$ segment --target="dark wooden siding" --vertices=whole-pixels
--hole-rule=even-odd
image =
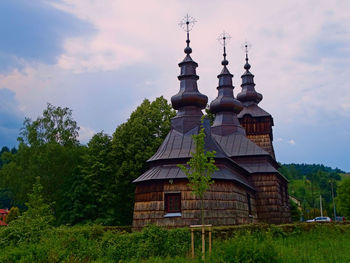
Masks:
[[[185,180],[176,180],[171,184],[167,181],[161,181],[153,182],[151,187],[149,184],[138,184],[136,188],[136,193],[134,211],[133,229],[139,229],[149,224],[155,224],[168,227],[184,227],[193,224],[200,224],[201,205],[200,200],[193,195]],[[257,222],[257,213],[255,203],[255,194],[251,191],[232,182],[228,181],[216,181],[205,194],[204,199],[204,203],[205,223],[216,225],[230,225]],[[182,216],[170,218],[164,217],[165,213],[164,208],[164,193],[170,193],[181,192],[181,210]],[[249,217],[247,192],[251,198],[252,218]],[[156,196],[150,191],[152,187],[158,191]],[[160,190],[164,191],[160,195]]]
[[[278,224],[283,223],[289,223],[291,219],[288,200],[285,200],[284,196],[288,194],[287,191],[287,181],[280,179],[278,174],[255,174],[251,176],[251,182],[255,187],[256,191],[256,206],[258,218],[262,222]]]
[[[273,150],[272,139],[273,141],[272,130],[273,122],[271,117],[260,117],[254,118],[249,115],[245,115],[244,117],[240,119],[240,123],[245,129],[247,138],[254,142],[256,144],[269,153],[275,158],[274,149]]]

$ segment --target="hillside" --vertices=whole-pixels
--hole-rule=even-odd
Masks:
[[[300,200],[303,212],[305,218],[311,218],[320,215],[320,195],[322,195],[322,204],[324,212],[324,215],[333,216],[332,193],[332,187],[333,185],[334,196],[337,196],[338,183],[343,179],[350,176],[350,175],[337,168],[334,169],[323,165],[315,164],[281,164],[280,172],[289,180],[289,194]]]

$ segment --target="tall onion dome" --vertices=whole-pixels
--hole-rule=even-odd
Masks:
[[[242,85],[241,83],[242,91],[237,95],[237,99],[242,102],[244,106],[248,106],[254,103],[257,104],[262,100],[263,96],[255,90],[254,75],[249,71],[251,67],[251,66],[248,62],[248,54],[246,51],[246,62],[244,66],[245,72],[241,77],[242,79]]]
[[[216,99],[211,102],[210,107],[210,112],[215,114],[215,118],[214,122],[212,126],[212,133],[220,135],[225,135],[234,133],[245,134],[244,129],[240,125],[237,115],[243,108],[242,104],[234,98],[232,81],[233,75],[229,71],[227,67],[229,63],[226,57],[226,42],[230,37],[226,33],[220,34],[220,40],[222,41],[224,48],[223,59],[221,63],[223,67],[221,73],[217,76],[219,80],[218,91],[218,95]]]
[[[196,69],[198,65],[191,57],[192,50],[189,45],[190,44],[189,35],[190,28],[194,22],[188,15],[183,23],[183,24],[187,33],[187,39],[186,41],[187,45],[184,51],[186,55],[182,62],[178,64],[181,69],[180,75],[177,77],[180,81],[180,89],[178,93],[171,98],[172,107],[176,110],[178,110],[177,114],[172,120],[172,128],[179,131],[184,133],[190,130],[199,125],[201,121],[201,117],[203,114],[201,110],[205,108],[208,101],[207,96],[203,94],[198,91],[197,81],[199,77],[196,73]]]

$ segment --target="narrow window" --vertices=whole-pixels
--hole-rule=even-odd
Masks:
[[[285,205],[285,202],[284,197],[285,197],[282,184],[280,184],[280,193],[282,205]]]
[[[248,208],[249,214],[250,216],[252,214],[251,203],[251,199],[250,194],[247,193]]]
[[[169,194],[165,194],[165,212],[168,213],[180,213],[181,211],[181,193],[167,193]]]

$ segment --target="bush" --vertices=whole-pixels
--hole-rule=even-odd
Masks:
[[[8,224],[12,221],[16,219],[20,216],[20,212],[18,207],[12,207],[9,211],[9,212],[6,218],[5,222]]]

